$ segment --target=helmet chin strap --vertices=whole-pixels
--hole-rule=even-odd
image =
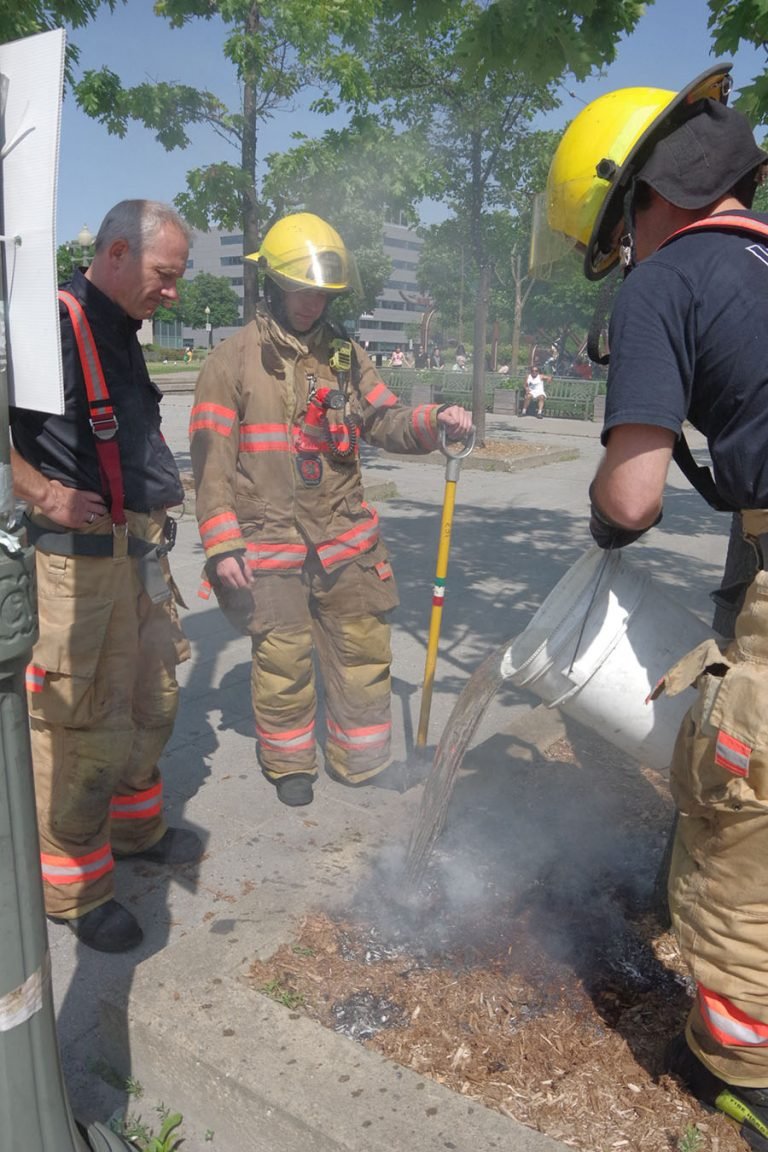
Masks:
[[[635,181],[632,180],[623,200],[623,219],[627,229],[622,235],[619,242],[619,263],[623,277],[627,276],[636,265],[635,254],[635,220],[634,203]]]
[[[634,257],[634,240],[631,232],[627,232],[621,236],[619,243],[619,265],[625,277],[632,271],[636,264]]]
[[[591,361],[602,366],[607,366],[610,360],[610,352],[601,352],[600,343],[612,305],[612,298],[616,290],[617,281],[614,276],[607,276],[597,298],[587,337],[587,353]],[[621,280],[625,279],[636,265],[634,234],[635,229],[634,212],[634,180],[623,197],[623,218],[626,228],[619,241],[619,266]]]

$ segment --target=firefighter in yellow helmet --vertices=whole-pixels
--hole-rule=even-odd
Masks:
[[[700,694],[681,727],[673,755],[671,785],[679,815],[669,882],[671,918],[698,992],[684,1032],[667,1045],[666,1064],[702,1101],[736,1118],[748,1145],[768,1151],[768,727],[768,513],[768,216],[749,210],[768,157],[756,144],[747,120],[725,104],[730,65],[714,67],[680,93],[630,88],[600,98],[582,112],[565,133],[551,167],[546,206],[551,226],[584,251],[586,276],[597,279],[622,259],[628,270],[612,313],[603,458],[590,488],[592,535],[602,549],[633,543],[661,520],[664,487],[671,458],[681,459],[682,423],[688,419],[707,439],[714,475],[696,482],[717,507],[739,511],[761,568],[749,586],[732,643],[709,641],[681,661],[664,678],[664,689],[673,693],[695,684]]]
[[[428,453],[437,447],[439,425],[457,440],[469,434],[471,415],[459,406],[403,406],[381,380],[364,350],[326,318],[329,300],[359,287],[354,261],[336,230],[314,214],[300,213],[281,218],[266,234],[259,252],[246,257],[259,263],[264,275],[264,296],[254,320],[212,352],[199,376],[190,427],[199,527],[207,559],[206,572],[224,613],[252,638],[252,697],[261,769],[282,802],[295,807],[311,803],[317,772],[315,654],[324,679],[324,762],[329,776],[344,784],[398,783],[398,774],[390,767],[390,629],[387,617],[399,599],[376,511],[364,498],[359,450],[360,440],[395,452]]]

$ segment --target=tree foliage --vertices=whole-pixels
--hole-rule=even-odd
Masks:
[[[535,0],[493,0],[489,3],[473,3],[469,20],[462,20],[462,31],[457,50],[471,70],[523,74],[545,85],[569,73],[581,81],[596,68],[614,62],[621,33],[634,30],[649,0]],[[388,8],[393,18],[409,17],[424,34],[438,26],[456,22],[466,14],[465,0],[389,0]]]
[[[492,295],[493,266],[504,249],[499,233],[504,212],[515,217],[532,202],[536,149],[530,123],[536,114],[556,106],[551,86],[530,79],[527,75],[477,69],[462,51],[463,38],[477,17],[478,5],[474,0],[463,0],[426,27],[416,15],[402,14],[397,21],[377,21],[366,43],[358,48],[367,70],[378,117],[386,125],[408,128],[412,154],[421,158],[423,191],[449,209],[456,223],[451,227],[438,229],[433,235],[439,246],[450,235],[455,244],[454,267],[461,252],[464,288],[473,292],[467,308],[474,318],[472,344],[484,348],[487,319]],[[473,410],[481,443],[484,417],[483,356],[475,354]],[[424,282],[434,293],[439,308],[442,292],[446,311],[451,290],[444,275],[442,285]]]
[[[242,92],[242,105],[231,110],[215,93],[178,83],[144,83],[127,89],[110,69],[88,70],[74,88],[83,110],[122,137],[133,120],[146,125],[166,149],[183,148],[190,142],[189,131],[196,125],[209,125],[232,150],[231,156],[189,171],[186,189],[174,201],[191,225],[204,230],[213,225],[243,231],[246,251],[256,251],[272,212],[259,193],[258,141],[259,126],[281,110],[287,110],[298,93],[310,84],[334,86],[353,103],[367,83],[363,73],[342,47],[344,40],[368,26],[379,0],[213,0],[156,0],[155,13],[177,28],[194,19],[219,19],[224,27],[223,53],[232,65]],[[247,267],[244,274],[246,320],[254,311],[258,290],[255,268]]]
[[[113,11],[117,0],[19,0],[0,0],[0,40],[4,43],[67,26],[76,29],[82,28],[94,18],[101,7],[107,7]],[[77,45],[68,41],[66,52],[66,80],[71,83],[73,78],[73,68],[79,58]]]
[[[197,330],[204,330],[209,321],[213,330],[236,325],[239,319],[239,298],[227,277],[216,276],[200,271],[194,278],[178,282],[179,302],[172,308],[161,308],[156,311],[154,320],[169,323],[177,322]],[[209,314],[204,313],[207,306],[210,310]]]
[[[710,17],[709,22],[715,53],[724,56],[735,53],[743,42],[765,49],[768,42],[768,3],[764,0],[709,0]],[[737,106],[755,124],[768,124],[768,75],[764,72],[747,85],[741,85]]]

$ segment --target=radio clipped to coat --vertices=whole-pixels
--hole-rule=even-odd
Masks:
[[[315,376],[308,376],[309,390],[307,412],[295,439],[298,471],[303,483],[309,486],[317,486],[322,478],[322,453],[337,463],[351,462],[355,459],[359,438],[359,424],[355,417],[347,413],[346,388],[348,374],[352,366],[352,347],[349,341],[337,339],[332,342],[329,364],[341,387],[335,388],[325,385],[317,386]]]

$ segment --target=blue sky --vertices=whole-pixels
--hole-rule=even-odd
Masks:
[[[167,153],[147,130],[133,125],[123,140],[110,136],[105,129],[78,110],[71,96],[67,96],[63,109],[58,194],[57,241],[61,243],[74,237],[85,223],[94,232],[107,209],[122,198],[146,197],[169,201],[184,188],[188,168],[236,156],[221,139],[202,127],[192,131],[193,144],[186,150]],[[129,85],[148,80],[176,81],[210,89],[232,108],[238,105],[238,93],[233,71],[221,54],[222,26],[215,21],[196,21],[181,30],[172,30],[153,14],[151,0],[131,0],[111,14],[106,9],[91,26],[71,35],[81,52],[80,69],[108,66]],[[578,86],[564,85],[561,108],[550,117],[547,125],[556,129],[577,113],[583,103],[610,89],[638,84],[677,90],[714,62],[707,25],[708,11],[706,0],[656,0],[642,17],[636,32],[619,45],[616,63],[601,77]],[[290,135],[296,130],[319,135],[328,122],[300,107],[280,112],[262,131],[259,156],[290,146]],[[733,73],[736,89],[765,69],[765,53],[745,47],[735,56]]]

